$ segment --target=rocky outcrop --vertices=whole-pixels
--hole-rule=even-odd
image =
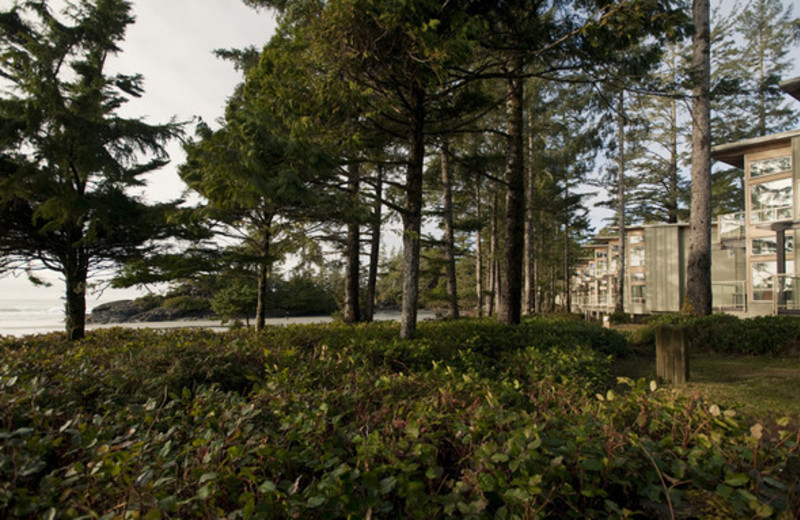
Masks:
[[[131,318],[145,311],[132,300],[121,300],[100,305],[92,309],[87,319],[88,323],[98,324],[117,323],[121,323],[133,321]]]
[[[132,300],[121,300],[100,305],[92,309],[87,319],[87,323],[96,324],[108,324],[134,322],[155,322],[212,319],[215,317],[210,311],[185,311],[180,309],[160,307],[146,309]]]

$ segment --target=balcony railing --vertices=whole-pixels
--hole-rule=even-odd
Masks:
[[[744,312],[747,310],[746,281],[720,281],[718,282],[712,282],[712,295],[713,309],[720,311],[737,311]]]
[[[776,274],[772,276],[773,304],[773,310],[774,314],[778,314],[782,311],[795,311],[800,310],[800,296],[797,290],[798,286],[798,277],[793,274]]]
[[[770,222],[785,220],[792,220],[792,206],[783,206],[781,207],[769,208],[753,211],[751,213],[751,223]]]
[[[719,239],[720,242],[726,240],[740,240],[745,238],[746,230],[746,218],[744,212],[737,212],[728,214],[720,215],[718,219]]]

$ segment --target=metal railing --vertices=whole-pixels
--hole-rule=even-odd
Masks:
[[[723,311],[734,311],[747,312],[746,281],[719,281],[717,282],[712,282],[712,306],[714,310]]]

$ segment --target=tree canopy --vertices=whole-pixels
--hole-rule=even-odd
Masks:
[[[109,57],[118,52],[127,26],[133,22],[130,3],[123,0],[83,1],[68,4],[60,15],[53,13],[45,2],[22,2],[0,13],[0,75],[7,86],[0,99],[0,193],[0,247],[2,272],[45,268],[61,273],[66,283],[67,332],[72,339],[83,337],[87,278],[92,273],[113,267],[150,249],[167,233],[165,214],[173,208],[171,204],[149,205],[129,193],[130,188],[143,186],[142,175],[164,166],[168,160],[164,144],[181,133],[181,126],[174,122],[153,126],[140,119],[119,117],[118,110],[128,98],[142,95],[142,76],[104,73]]]

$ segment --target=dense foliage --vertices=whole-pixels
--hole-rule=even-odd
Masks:
[[[647,328],[631,332],[630,342],[642,348],[655,348],[655,329],[660,326],[678,326],[686,328],[690,348],[694,351],[709,351],[723,353],[753,355],[792,355],[797,353],[800,346],[800,319],[790,316],[761,316],[743,319],[727,314],[716,314],[701,318],[678,314],[650,316]]]
[[[698,399],[683,399],[640,380],[609,390],[610,353],[622,353],[627,345],[619,334],[577,321],[531,320],[511,329],[491,321],[424,322],[415,341],[397,340],[397,324],[294,326],[268,329],[260,333],[188,331],[169,332],[114,330],[92,332],[83,340],[68,345],[63,334],[2,340],[0,353],[0,516],[23,518],[165,518],[533,518],[547,516],[562,518],[683,517],[796,517],[798,467],[797,438],[788,432],[768,434],[732,413]]]
[[[167,216],[177,211],[173,204],[147,204],[131,191],[144,185],[143,176],[167,164],[166,143],[181,134],[180,124],[147,125],[142,119],[121,117],[119,110],[128,100],[142,95],[143,78],[139,75],[109,74],[106,65],[118,51],[128,25],[133,22],[130,3],[123,0],[83,1],[73,3],[59,15],[54,15],[46,2],[20,2],[0,12],[0,174],[0,274],[46,269],[60,273],[66,285],[66,328],[72,340],[84,336],[86,284],[90,277],[155,250],[158,241],[179,232],[167,223]]]

